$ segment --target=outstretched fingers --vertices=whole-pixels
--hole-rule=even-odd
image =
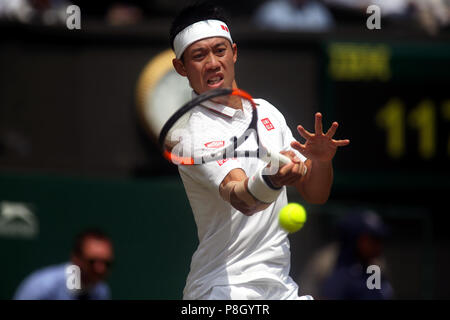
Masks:
[[[304,126],[299,125],[298,124],[297,129],[299,133],[304,139],[308,140],[312,138],[313,136],[313,134],[308,131],[307,130],[302,127]]]
[[[326,136],[329,138],[332,138],[336,132],[336,131],[338,127],[338,123],[337,122],[333,122],[331,126],[325,135]]]
[[[293,141],[292,143],[291,141],[291,147],[303,154],[306,149],[306,145],[305,144],[301,144],[301,143],[297,141]]]
[[[332,139],[332,140],[334,144],[334,145],[339,147],[348,145],[350,142],[350,140],[348,139],[340,140],[336,140]]]
[[[320,135],[323,134],[322,116],[322,114],[318,112],[315,115],[315,133]]]

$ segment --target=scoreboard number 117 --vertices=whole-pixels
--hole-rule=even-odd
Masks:
[[[450,122],[450,100],[443,101],[442,104],[437,106],[432,100],[428,99],[423,100],[407,112],[404,102],[398,98],[392,98],[376,113],[375,120],[377,126],[386,131],[386,152],[391,158],[398,159],[405,155],[406,149],[406,129],[410,128],[417,131],[417,151],[420,157],[425,160],[432,159],[436,154],[437,148],[442,147],[437,145],[437,125],[440,117],[446,122]],[[447,138],[447,146],[441,146],[446,148],[447,157],[450,157],[450,134]]]

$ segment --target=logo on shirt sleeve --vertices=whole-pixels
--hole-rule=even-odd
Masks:
[[[269,131],[273,129],[275,129],[273,125],[269,119],[270,118],[263,118],[265,119],[261,119],[261,121],[267,130]]]
[[[224,146],[224,141],[210,141],[212,142],[204,143],[205,147],[210,148],[220,148]]]
[[[219,166],[221,166],[229,160],[230,159],[221,159],[223,160],[218,160],[217,162]]]

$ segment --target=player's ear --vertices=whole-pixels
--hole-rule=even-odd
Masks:
[[[237,59],[237,47],[236,43],[234,43],[232,44],[233,56],[233,62],[236,63]]]
[[[174,58],[172,61],[174,67],[178,74],[180,74],[182,76],[186,77],[187,75],[183,62],[180,59]]]

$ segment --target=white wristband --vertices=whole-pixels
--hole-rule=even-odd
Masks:
[[[265,203],[270,203],[274,202],[282,191],[282,188],[276,189],[269,186],[264,180],[262,173],[264,167],[256,172],[253,176],[249,177],[248,184],[248,189],[251,194],[258,200]]]

